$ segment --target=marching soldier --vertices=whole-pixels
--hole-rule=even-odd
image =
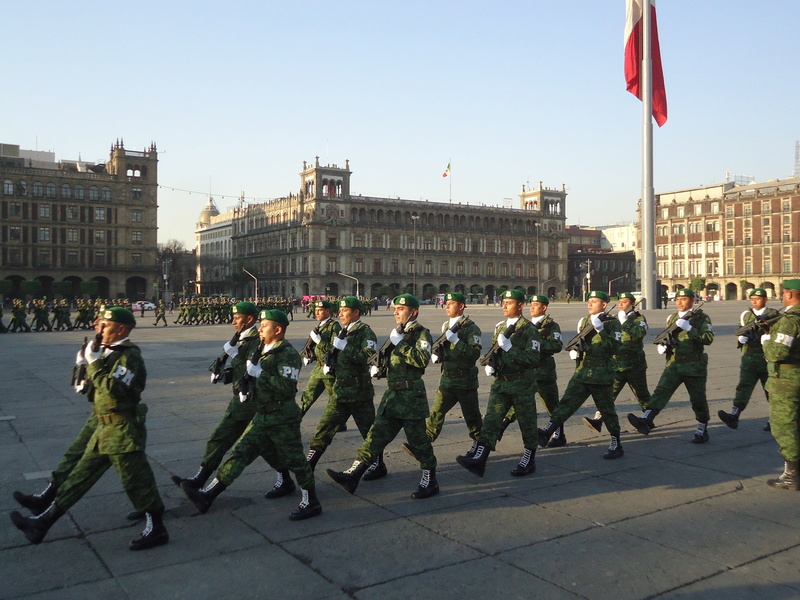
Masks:
[[[622,328],[617,319],[608,316],[605,311],[609,300],[608,295],[601,291],[591,291],[588,296],[587,304],[588,314],[579,321],[577,329],[579,335],[583,335],[581,349],[570,349],[570,356],[576,363],[576,369],[560,402],[551,415],[551,420],[545,429],[539,431],[539,446],[546,446],[553,432],[575,413],[590,395],[593,399],[611,436],[611,442],[607,452],[603,455],[603,459],[616,459],[624,455],[620,439],[620,425],[614,405],[613,387],[615,378],[616,362],[613,356],[618,353],[622,337]]]
[[[762,336],[762,346],[767,363],[769,375],[765,390],[769,393],[771,432],[779,446],[779,450],[785,461],[784,471],[778,478],[769,480],[768,485],[776,488],[796,491],[800,490],[800,473],[798,473],[798,461],[800,457],[799,411],[800,399],[800,279],[785,280],[782,298],[786,311],[770,328],[769,333]]]
[[[621,343],[615,356],[616,364],[612,393],[614,402],[627,383],[633,392],[639,405],[644,408],[651,398],[647,383],[647,366],[645,354],[643,347],[643,341],[648,331],[648,326],[645,317],[635,309],[636,300],[634,295],[629,292],[619,293],[617,317],[621,325],[622,333]],[[583,421],[591,428],[597,432],[601,431],[603,422],[601,414],[598,410],[593,418],[584,417]]]
[[[163,321],[163,326],[166,327],[168,326],[165,315],[166,315],[166,311],[163,299],[158,301],[157,308],[156,306],[155,313],[156,320],[153,326],[158,326],[159,321]]]
[[[707,429],[709,418],[709,410],[706,393],[708,356],[703,348],[713,342],[714,336],[711,320],[702,310],[694,307],[695,293],[691,289],[685,288],[676,292],[675,301],[678,312],[671,315],[667,320],[667,331],[672,331],[666,344],[658,344],[658,352],[666,355],[666,366],[652,395],[650,401],[645,406],[641,417],[632,413],[627,416],[629,421],[642,435],[648,435],[654,427],[654,418],[666,405],[673,394],[681,384],[685,384],[698,425],[691,443],[700,444],[708,442],[709,436]]]
[[[331,318],[332,302],[322,300],[315,303],[314,314],[318,322],[309,334],[309,340],[303,350],[302,356],[303,364],[307,365],[313,361],[314,365],[301,398],[301,415],[304,416],[322,393],[325,389],[329,399],[333,398],[333,374],[323,372],[326,358],[333,349],[333,339],[339,334],[341,327],[339,323]]]
[[[761,383],[768,401],[770,397],[765,388],[768,378],[767,364],[761,342],[761,334],[765,332],[760,328],[755,328],[747,335],[738,336],[738,344],[742,351],[738,382],[731,412],[718,411],[718,416],[730,429],[737,429],[740,416],[747,406],[757,383]],[[767,291],[762,288],[754,288],[749,295],[751,308],[743,312],[740,318],[740,325],[744,326],[758,321],[762,321],[776,317],[779,313],[775,309],[767,307]],[[769,431],[769,423],[765,429]]]
[[[540,361],[541,340],[538,329],[522,315],[525,299],[524,293],[516,288],[502,293],[502,310],[506,319],[496,325],[491,348],[482,361],[487,375],[495,378],[492,384],[483,425],[474,454],[467,453],[456,458],[458,463],[477,476],[483,477],[489,453],[494,451],[502,420],[511,407],[515,408],[524,444],[524,452],[516,468],[510,472],[514,476],[524,476],[535,472],[535,454],[537,446],[537,416],[534,394],[536,390],[535,369]]]
[[[89,491],[109,467],[114,467],[127,494],[135,509],[146,513],[147,524],[139,538],[133,540],[128,547],[132,550],[141,550],[168,543],[169,537],[163,522],[164,506],[157,489],[154,476],[145,454],[146,436],[145,422],[146,406],[141,401],[141,394],[145,387],[147,373],[139,349],[130,340],[130,332],[135,326],[135,318],[130,310],[114,306],[103,313],[102,330],[102,347],[95,350],[91,341],[82,351],[87,364],[86,373],[94,392],[94,413],[97,418],[97,426],[88,442],[80,459],[57,490],[53,502],[39,516],[23,517],[17,510],[11,513],[12,522],[35,544],[40,543],[57,519]]]
[[[205,513],[219,494],[232,484],[249,464],[261,455],[271,463],[282,464],[294,473],[302,491],[302,499],[296,510],[289,515],[290,520],[301,520],[320,515],[323,509],[316,496],[314,474],[306,459],[301,440],[300,427],[300,410],[295,401],[301,361],[298,353],[285,338],[288,321],[286,314],[276,309],[260,311],[259,337],[263,343],[263,352],[246,363],[246,374],[254,379],[254,393],[244,401],[256,406],[252,422],[232,450],[231,454],[218,470],[217,475],[207,487],[200,489],[188,482],[183,482],[180,487],[201,513]]]
[[[366,471],[379,457],[387,446],[403,428],[413,453],[420,463],[422,475],[417,491],[412,494],[412,499],[424,499],[438,494],[439,490],[435,469],[437,464],[425,425],[429,412],[424,382],[422,377],[431,357],[431,337],[429,331],[417,322],[420,301],[411,294],[403,294],[394,298],[394,318],[399,327],[392,330],[389,340],[378,354],[379,361],[386,361],[370,367],[371,374],[380,375],[382,367],[386,367],[387,389],[378,408],[375,421],[359,451],[357,460],[345,472],[336,472],[328,468],[325,473],[352,495]]]

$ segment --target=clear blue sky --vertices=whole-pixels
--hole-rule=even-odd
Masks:
[[[159,242],[174,238],[194,246],[194,224],[210,190],[223,211],[243,189],[248,197],[271,198],[298,191],[302,160],[340,164],[350,158],[353,193],[447,202],[451,183],[454,202],[497,204],[517,196],[523,184],[568,187],[567,222],[599,226],[633,219],[641,185],[641,107],[625,89],[623,74],[624,0],[430,1],[192,1],[126,2],[8,2],[3,5],[4,87],[0,141],[55,152],[58,159],[107,160],[110,145],[121,136],[129,149],[140,150],[155,140],[160,151],[159,182],[164,187],[200,191],[192,194],[159,190]],[[795,140],[800,139],[799,1],[659,0],[658,15],[670,120],[654,133],[656,193],[723,181],[727,171],[764,181],[793,174]],[[452,159],[452,183],[440,176]]]

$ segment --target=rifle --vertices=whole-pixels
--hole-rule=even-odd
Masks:
[[[75,389],[77,393],[83,394],[87,394],[89,390],[89,383],[86,378],[87,365],[84,364],[80,365],[74,365],[72,375],[71,384]],[[102,333],[97,333],[92,343],[92,351],[97,352],[100,348],[102,340]],[[81,348],[85,348],[88,342],[88,337],[84,337],[84,342]]]
[[[310,362],[316,361],[315,350],[317,343],[309,336],[308,340],[300,353],[300,357],[306,359]],[[319,327],[315,327],[312,331],[319,334]]]
[[[457,333],[462,327],[466,327],[474,322],[468,317],[462,321],[460,320],[451,328],[442,333],[432,346],[432,354],[439,356],[439,362],[443,363],[446,357],[449,340],[448,342],[446,335],[447,331]]]
[[[240,401],[245,402],[251,400],[255,391],[256,378],[251,376],[246,371],[238,383],[239,391]],[[257,364],[262,354],[264,346],[263,340],[260,340],[249,358],[250,362]]]
[[[675,334],[679,328],[677,324],[678,318],[672,324],[657,335],[652,344],[661,345],[665,345],[667,348],[667,357],[669,358],[676,343]],[[691,308],[683,318],[685,320],[689,320],[696,315],[703,312],[698,309],[706,302],[702,301]]]
[[[502,356],[502,350],[497,340],[494,343],[484,356],[480,359],[479,363],[483,366],[489,366],[493,368],[497,376],[503,367]],[[517,323],[514,323],[503,332],[504,336],[509,339],[514,334]]]
[[[368,360],[368,364],[371,366],[375,366],[379,369],[375,377],[376,379],[380,379],[386,377],[387,373],[390,355],[395,346],[391,341],[389,337],[377,353],[371,356]],[[404,332],[405,324],[400,324],[396,329],[397,332],[403,334]]]
[[[223,354],[214,360],[211,364],[208,369],[212,374],[210,383],[215,384],[222,380],[224,385],[231,383],[232,377],[232,367],[225,368],[229,356],[226,351]],[[237,331],[231,339],[230,344],[231,346],[235,346],[239,342],[240,332]]]
[[[735,333],[737,337],[742,336],[748,337],[750,341],[754,341],[764,334],[769,333],[770,326],[774,323],[782,316],[785,311],[785,306],[773,317],[764,319],[754,313],[752,308],[748,309],[753,313],[755,319],[749,323],[738,328]],[[739,342],[736,348],[741,348],[744,344]],[[757,334],[761,329],[761,335]]]
[[[566,344],[565,349],[568,353],[575,349],[578,353],[577,361],[582,360],[583,354],[587,352],[596,331],[590,317],[589,322]],[[610,312],[617,304],[612,305],[607,305],[606,309],[599,315],[600,321],[607,321],[611,319]]]
[[[325,354],[324,359],[325,366],[329,367],[327,375],[334,375],[337,358],[340,350],[334,347],[330,351]],[[345,339],[348,333],[349,328],[342,328],[337,335],[337,339]]]

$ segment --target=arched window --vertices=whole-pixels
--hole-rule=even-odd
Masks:
[[[56,187],[54,183],[50,182],[46,184],[46,197],[48,198],[52,198],[52,199],[56,198]]]
[[[5,196],[10,196],[14,195],[14,184],[12,180],[6,179],[3,183],[3,192]]]
[[[27,196],[27,182],[23,180],[20,180],[17,184],[17,195],[22,197]]]
[[[73,191],[74,199],[79,200],[84,200],[84,189],[82,185],[76,185]]]
[[[42,183],[40,182],[34,182],[33,187],[33,197],[38,198],[39,198],[43,197],[44,193],[44,187]]]
[[[97,201],[99,198],[98,192],[98,188],[95,186],[90,186],[89,189],[89,195],[88,197],[89,201]]]
[[[64,199],[70,199],[72,194],[71,193],[71,187],[67,184],[62,184],[61,189],[61,198]]]
[[[105,202],[110,202],[111,200],[111,193],[109,188],[104,186],[101,190],[101,200]]]

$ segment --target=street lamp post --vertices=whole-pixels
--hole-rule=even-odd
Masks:
[[[344,273],[340,272],[338,272],[339,275],[352,279],[356,281],[356,292],[355,296],[358,297],[360,293],[360,285],[359,281],[356,277],[348,275]]]
[[[246,269],[243,268],[243,271],[254,279],[255,292],[254,296],[255,298],[255,302],[258,303],[258,281],[256,277]]]
[[[628,274],[625,274],[621,276],[616,278],[609,281],[608,288],[608,293],[609,297],[611,296],[612,284],[616,281],[620,279],[628,278]]]
[[[540,258],[540,234],[541,222],[535,222],[534,224],[536,228],[537,236],[536,235],[537,245],[536,253],[537,257],[537,294],[541,294],[541,285]]]
[[[416,296],[416,275],[417,271],[416,256],[416,222],[420,217],[416,212],[411,215],[413,231],[413,235],[412,266],[413,269],[412,274],[412,295]]]

